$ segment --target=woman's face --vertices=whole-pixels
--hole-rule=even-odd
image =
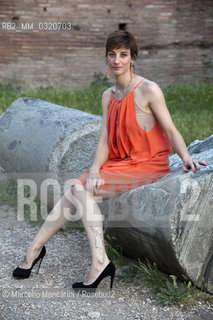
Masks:
[[[111,70],[113,71],[114,75],[120,75],[122,74],[130,71],[130,63],[133,62],[133,59],[131,58],[130,49],[122,48],[118,48],[120,49],[114,49],[108,52],[107,56],[107,60]]]

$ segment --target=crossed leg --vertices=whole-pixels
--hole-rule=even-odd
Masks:
[[[69,221],[72,220],[72,216],[75,215],[77,209],[81,216],[81,220],[85,229],[88,238],[92,256],[92,264],[84,284],[89,284],[96,280],[98,276],[110,261],[107,256],[104,245],[103,226],[103,217],[96,201],[102,197],[109,199],[122,193],[123,192],[116,192],[100,190],[94,195],[87,191],[85,187],[81,185],[75,184],[65,192],[63,196],[56,204],[47,217],[39,231],[31,244],[23,262],[20,266],[22,268],[31,268],[32,263],[39,254],[43,246],[55,233]],[[68,210],[70,214],[67,214]]]

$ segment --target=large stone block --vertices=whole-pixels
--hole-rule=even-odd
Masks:
[[[114,246],[123,251],[123,253],[135,258],[148,259],[152,262],[155,261],[162,270],[170,274],[174,274],[180,277],[184,274],[201,287],[202,277],[204,277],[208,286],[209,291],[213,293],[213,175],[213,135],[202,141],[196,140],[190,144],[188,150],[192,157],[196,159],[206,160],[210,166],[201,166],[201,169],[194,174],[191,169],[187,174],[182,169],[182,162],[178,155],[170,156],[170,164],[172,171],[168,174],[156,182],[136,188],[124,193],[120,196],[110,200],[107,218],[105,225],[105,238]]]
[[[38,99],[23,97],[14,101],[0,117],[0,164],[14,179],[31,179],[37,184],[37,190],[39,190],[42,182],[46,179],[55,179],[62,188],[67,180],[72,180],[78,177],[92,165],[97,144],[99,139],[102,117],[75,109],[62,106]],[[53,202],[53,195],[51,190],[48,190],[48,195],[47,202],[50,206]],[[38,198],[41,196],[37,194]]]

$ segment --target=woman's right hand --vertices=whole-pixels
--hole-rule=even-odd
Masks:
[[[97,171],[90,169],[90,171],[86,179],[85,184],[86,189],[93,194],[96,194],[100,186],[103,182],[103,180],[101,178],[99,171]]]

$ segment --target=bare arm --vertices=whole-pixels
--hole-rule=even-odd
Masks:
[[[169,140],[171,145],[177,154],[179,155],[183,162],[183,169],[186,173],[190,167],[195,173],[195,167],[200,170],[200,165],[198,164],[208,165],[206,161],[201,161],[193,159],[190,156],[183,138],[175,126],[173,122],[167,107],[163,93],[159,86],[155,82],[151,82],[151,83],[147,85],[148,98],[150,102],[150,106],[157,119],[163,128]]]
[[[93,164],[91,168],[91,171],[99,171],[101,167],[106,161],[108,158],[109,151],[108,142],[107,122],[108,116],[108,111],[109,97],[106,91],[105,91],[102,96],[102,125],[101,132],[98,145],[96,149],[95,157],[94,160]]]
[[[108,115],[108,108],[110,96],[109,93],[109,89],[103,93],[102,98],[102,123],[101,132],[98,144],[95,155],[93,164],[87,177],[85,184],[86,189],[91,192],[95,194],[102,182],[99,172],[99,171],[103,164],[107,161],[109,152],[108,137],[107,125]]]

